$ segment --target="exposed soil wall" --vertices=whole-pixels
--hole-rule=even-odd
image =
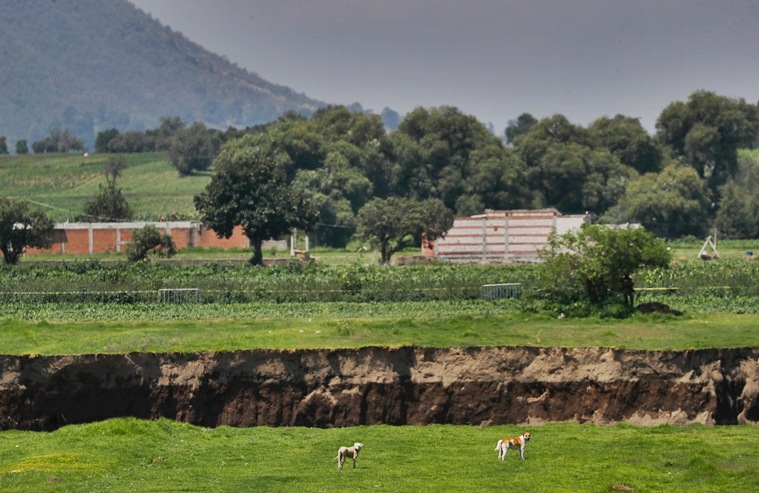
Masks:
[[[0,429],[51,430],[66,424],[89,422],[123,415],[149,419],[165,417],[204,426],[286,426],[293,425],[329,427],[384,423],[394,425],[444,423],[477,425],[566,421],[602,423],[625,422],[640,424],[677,423],[731,424],[759,422],[759,348],[680,351],[636,351],[595,348],[568,349],[556,348],[496,347],[450,349],[369,347],[355,350],[250,351],[186,354],[146,354],[58,356],[0,356]]]

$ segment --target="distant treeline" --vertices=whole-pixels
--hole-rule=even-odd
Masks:
[[[457,215],[478,214],[489,208],[497,210],[553,207],[564,213],[588,213],[595,222],[640,223],[660,238],[702,237],[716,227],[723,237],[759,238],[759,155],[753,150],[758,140],[759,116],[756,105],[704,91],[693,93],[687,101],[670,103],[658,117],[656,135],[650,136],[637,119],[620,115],[599,118],[586,127],[573,124],[560,114],[538,120],[525,112],[506,128],[503,139],[492,134],[482,123],[453,107],[417,108],[402,119],[395,130],[388,132],[380,116],[351,111],[344,107],[329,107],[316,111],[310,118],[290,113],[269,124],[242,129],[215,130],[197,122],[189,126],[178,117],[163,117],[159,128],[142,132],[101,131],[95,141],[95,152],[114,153],[165,151],[182,176],[210,168],[224,143],[250,133],[274,153],[274,158],[286,171],[291,186],[307,192],[319,207],[318,245],[345,246],[355,232],[358,211],[373,198],[403,197],[415,200],[438,199]]]

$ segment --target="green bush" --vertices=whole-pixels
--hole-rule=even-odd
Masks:
[[[168,234],[161,234],[154,225],[149,224],[144,227],[133,231],[132,239],[127,248],[127,253],[129,260],[135,262],[145,260],[150,252],[154,252],[157,256],[168,258],[176,254],[176,247],[172,237]]]

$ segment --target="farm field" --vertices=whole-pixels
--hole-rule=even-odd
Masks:
[[[56,221],[73,221],[75,216],[84,211],[84,204],[96,194],[100,185],[105,186],[104,169],[111,154],[93,154],[86,157],[80,154],[29,154],[0,156],[0,196],[21,198],[33,201]],[[155,220],[175,214],[183,218],[197,217],[193,203],[193,196],[202,191],[211,179],[211,173],[203,173],[181,178],[169,162],[165,153],[144,153],[140,154],[125,154],[127,168],[119,178],[119,187],[135,213],[137,220]]]
[[[381,306],[369,307],[349,303],[337,304],[324,311],[319,304],[289,305],[262,304],[203,306],[205,315],[216,308],[218,318],[188,318],[180,306],[145,305],[141,307],[118,306],[107,315],[99,305],[69,305],[66,320],[55,320],[53,311],[43,317],[45,306],[38,306],[38,320],[8,319],[34,314],[6,312],[0,322],[4,335],[0,342],[0,354],[44,354],[48,355],[147,352],[231,351],[245,349],[353,348],[367,346],[469,347],[474,346],[601,347],[651,350],[759,347],[759,315],[696,314],[677,317],[666,315],[639,315],[626,319],[560,319],[539,315],[531,316],[510,312],[509,303],[460,302],[456,303],[433,302],[429,303],[402,303],[390,310]]]
[[[80,492],[84,491],[139,492],[187,491],[192,492],[344,492],[367,491],[390,492],[478,492],[504,488],[504,483],[529,492],[609,492],[617,484],[641,492],[745,492],[759,490],[759,449],[756,445],[756,428],[751,426],[705,427],[700,425],[643,427],[617,425],[605,427],[563,423],[525,427],[507,426],[478,427],[441,425],[392,427],[384,425],[329,429],[301,428],[202,428],[162,419],[154,422],[120,418],[90,424],[68,426],[49,433],[7,431],[0,433],[0,490],[7,492]],[[514,449],[500,462],[494,449],[498,438],[515,436],[528,430],[533,434],[522,462]],[[333,459],[339,446],[363,442],[356,470],[349,463],[339,472]]]

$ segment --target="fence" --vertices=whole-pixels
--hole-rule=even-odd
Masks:
[[[166,303],[200,303],[200,291],[196,288],[175,288],[173,289],[161,289],[159,290],[161,302]]]
[[[488,301],[500,299],[513,298],[519,298],[521,295],[521,283],[505,283],[501,284],[487,284],[481,286],[481,298]]]

